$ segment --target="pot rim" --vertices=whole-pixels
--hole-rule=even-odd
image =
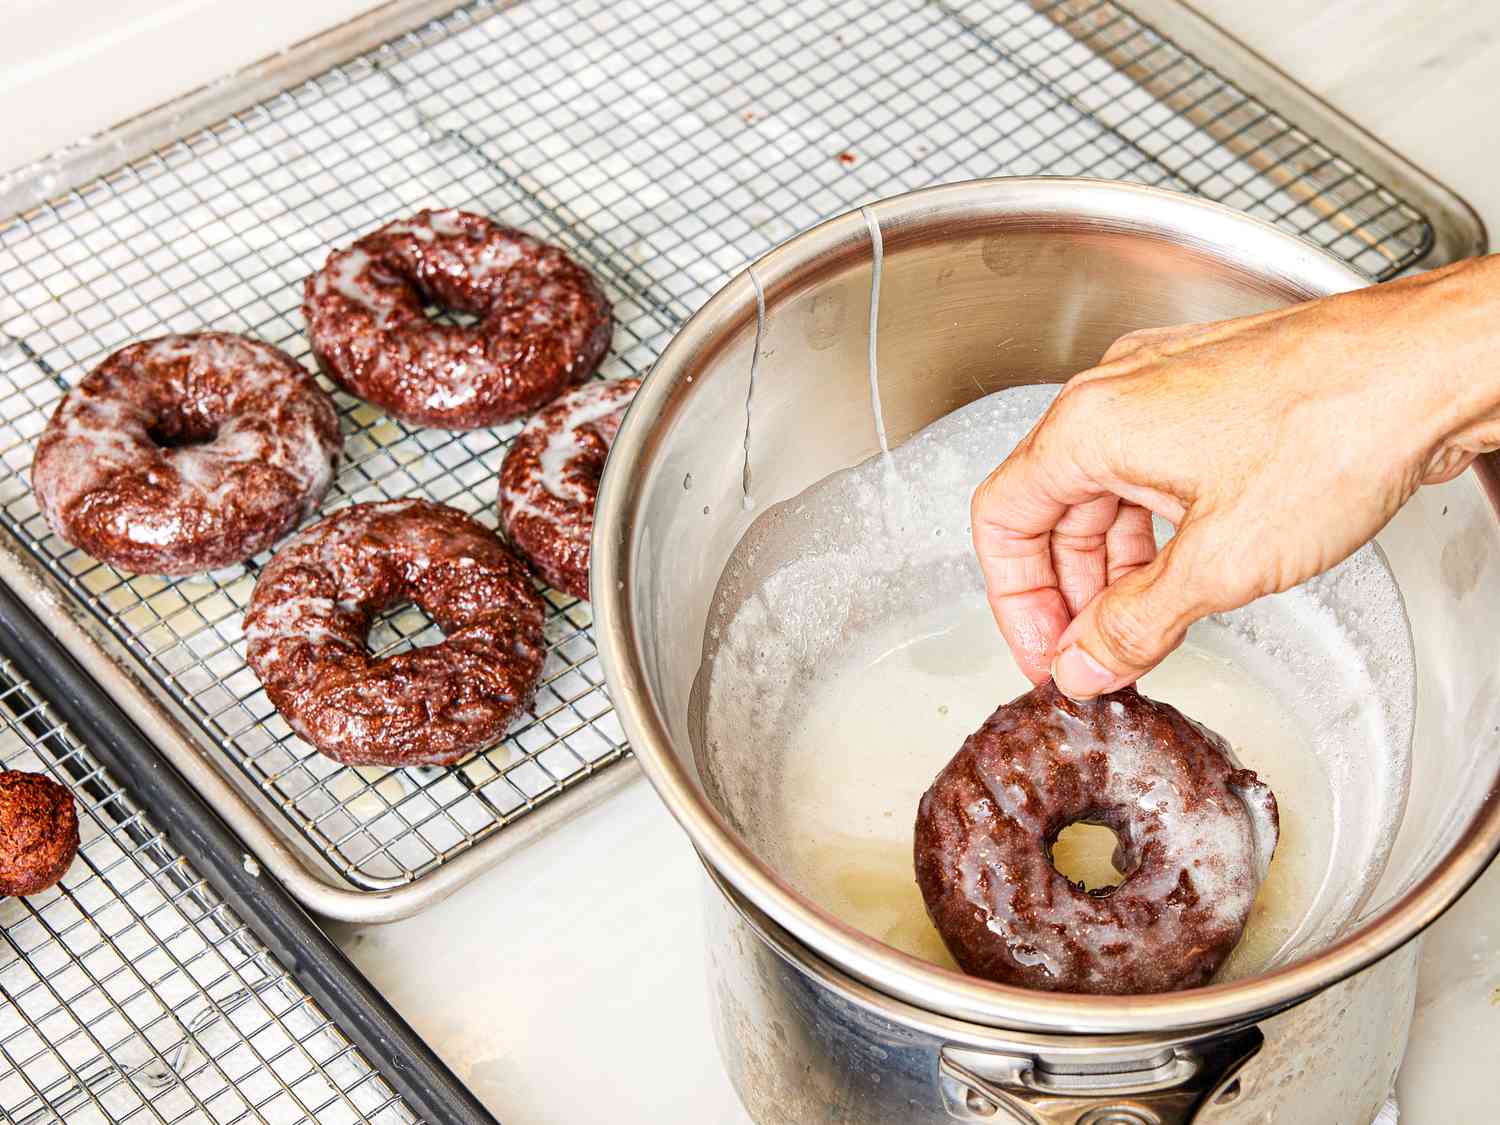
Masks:
[[[747,900],[717,871],[705,861],[703,865],[708,891],[721,895],[724,908],[731,911],[783,962],[849,1003],[873,1011],[905,1028],[955,1046],[971,1047],[984,1050],[1019,1049],[1057,1056],[1058,1049],[1126,1053],[1190,1045],[1255,1025],[1258,1018],[1247,1018],[1233,1024],[1179,1029],[1158,1033],[1131,1031],[1096,1034],[1069,1035],[976,1025],[923,1009],[885,994],[852,977],[805,946]]]
[[[1249,978],[1173,993],[1121,996],[1044,993],[983,981],[906,955],[836,920],[792,888],[755,855],[706,798],[672,751],[669,728],[647,688],[642,647],[632,612],[632,567],[642,466],[656,449],[653,424],[670,414],[684,376],[754,317],[752,288],[744,271],[719,290],[677,332],[643,382],[614,442],[598,496],[591,562],[596,641],[614,706],[644,771],[705,862],[750,903],[824,961],[877,991],[933,1013],[986,1026],[1067,1033],[1161,1032],[1241,1023],[1283,1009],[1363,969],[1415,937],[1456,901],[1500,850],[1500,777],[1492,781],[1489,793],[1448,853],[1398,899],[1313,956]],[[1270,224],[1216,203],[1154,187],[1082,178],[1028,177],[977,180],[923,189],[870,204],[890,244],[905,226],[959,211],[988,219],[1036,217],[1171,240],[1313,297],[1361,287],[1368,280],[1334,256]],[[824,222],[782,243],[752,264],[768,298],[775,290],[869,239],[864,219],[857,209]],[[1500,507],[1500,476],[1493,456],[1473,466],[1493,503]]]

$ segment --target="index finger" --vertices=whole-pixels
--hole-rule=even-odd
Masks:
[[[971,506],[971,523],[974,546],[985,581],[988,601],[999,627],[1022,671],[1034,683],[1046,682],[1057,642],[1071,620],[1052,560],[1051,534],[1071,505],[1047,484],[1025,445],[1003,463],[976,489]]]

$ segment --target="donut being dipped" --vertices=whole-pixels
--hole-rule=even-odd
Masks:
[[[963,971],[999,983],[1047,991],[1106,994],[1167,992],[1205,984],[1239,941],[1254,899],[1268,872],[1280,828],[1275,797],[1252,771],[1237,767],[1224,740],[1168,706],[1143,697],[1133,687],[1092,701],[1072,701],[1047,683],[996,710],[941,772],[920,801],[913,847],[917,881],[933,923]],[[1117,834],[1115,866],[1125,877],[1115,888],[1090,893],[1055,870],[1049,852],[1060,831],[1078,821],[1106,825]]]
[[[421,500],[353,504],[309,527],[280,549],[260,574],[245,617],[248,662],[293,730],[324,754],[344,764],[390,766],[446,765],[494,744],[533,695],[544,662],[543,605],[522,562],[490,530],[457,509]],[[376,659],[365,644],[375,615],[409,601],[424,610],[446,635],[441,642]]]
[[[229,333],[168,336],[133,344],[113,354],[61,400],[37,444],[31,474],[33,493],[52,532],[104,562],[130,572],[172,575],[193,574],[241,562],[273,544],[315,509],[332,482],[342,442],[333,401],[295,360],[270,345]]]
[[[481,216],[456,210],[427,211],[387,225],[331,254],[323,268],[305,281],[303,309],[312,348],[324,372],[346,389],[407,423],[451,429],[483,428],[529,413],[593,373],[608,346],[613,324],[609,305],[592,275],[562,250]],[[472,325],[439,324],[425,316],[428,303],[480,318]]]
[[[24,771],[0,770],[0,895],[21,896],[36,894],[53,886],[61,880],[76,856],[80,845],[79,826],[73,796],[67,788],[40,774]]]
[[[598,490],[607,455],[640,382],[637,378],[591,383],[565,394],[531,418],[509,448],[499,474],[498,507],[501,524],[510,540],[549,585],[586,601],[589,597],[589,558]]]

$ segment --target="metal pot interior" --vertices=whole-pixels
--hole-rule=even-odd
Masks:
[[[1335,981],[1410,938],[1478,875],[1500,838],[1495,796],[1500,740],[1500,528],[1491,498],[1492,464],[1417,495],[1355,565],[1358,573],[1318,603],[1348,643],[1341,659],[1312,644],[1297,656],[1304,679],[1326,680],[1302,701],[1302,722],[1333,739],[1326,764],[1342,810],[1331,830],[1329,869],[1304,925],[1262,972],[1200,990],[1122,1000],[1030,993],[976,981],[898,951],[831,914],[781,844],[796,827],[766,811],[787,772],[778,731],[708,744],[704,655],[715,655],[717,612],[806,554],[798,538],[764,533],[827,485],[818,482],[877,453],[865,363],[872,254],[866,224],[858,214],[833,220],[785,244],[753,266],[767,305],[747,434],[748,383],[756,333],[755,290],[743,274],[706,305],[664,353],[617,438],[601,494],[594,552],[594,601],[613,695],[643,766],[706,860],[745,897],[823,957],[878,990],[936,1012],[996,1026],[1065,1031],[1138,1031],[1219,1023],[1274,1009]],[[1059,382],[1093,363],[1115,337],[1134,328],[1238,316],[1360,284],[1342,264],[1275,229],[1218,206],[1152,189],[1090,181],[1010,179],[932,189],[875,205],[885,246],[879,329],[880,398],[891,445],[1000,388]],[[963,568],[960,525],[950,532],[952,579],[884,588],[887,597],[974,597],[977,571]],[[1259,620],[1295,649],[1301,631],[1295,605],[1275,621]],[[796,595],[827,603],[839,584],[818,577]],[[762,549],[734,554],[749,531]],[[857,607],[869,585],[847,593]]]

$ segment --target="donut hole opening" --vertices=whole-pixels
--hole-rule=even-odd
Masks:
[[[439,644],[445,639],[445,634],[421,606],[413,602],[403,600],[374,615],[366,644],[373,658],[379,659],[412,649]]]
[[[185,413],[176,413],[163,416],[147,426],[147,435],[156,446],[163,449],[177,449],[208,444],[218,437],[219,428],[216,423],[205,418]]]
[[[438,324],[466,328],[475,326],[483,319],[482,315],[447,306],[430,303],[424,306],[424,313],[429,321]]]
[[[1120,885],[1130,872],[1121,870],[1117,863],[1125,849],[1118,833],[1109,826],[1096,822],[1079,820],[1064,826],[1049,846],[1049,857],[1056,871],[1071,882],[1092,894],[1106,894]]]

